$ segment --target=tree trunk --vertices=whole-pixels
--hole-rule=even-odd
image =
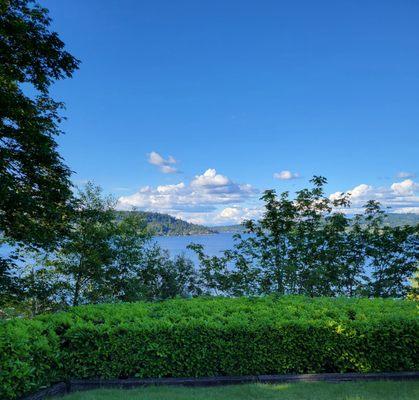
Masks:
[[[81,285],[82,274],[83,273],[79,272],[76,279],[74,294],[73,301],[73,306],[77,306],[79,303],[79,299],[80,295]]]

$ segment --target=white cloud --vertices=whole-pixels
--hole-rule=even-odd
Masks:
[[[133,206],[144,210],[168,213],[172,215],[195,223],[199,220],[208,223],[213,223],[214,219],[218,215],[220,207],[232,204],[242,203],[255,196],[257,192],[250,184],[240,184],[223,175],[217,173],[215,169],[208,169],[203,174],[195,176],[189,184],[182,182],[175,184],[152,187],[148,186],[141,188],[134,194],[120,197],[118,201],[118,207],[121,209],[131,209]],[[230,220],[236,220],[234,217]]]
[[[414,195],[414,191],[419,189],[419,185],[414,182],[410,179],[407,179],[403,181],[398,183],[394,183],[391,185],[391,189],[397,194],[405,196]]]
[[[373,187],[369,185],[365,184],[361,184],[348,191],[351,197],[351,201],[353,202],[365,200],[366,201],[370,199],[370,196],[374,195],[373,194]],[[335,192],[328,197],[332,200],[337,200],[344,195],[344,192]]]
[[[237,209],[239,208],[228,207],[226,208],[225,208],[219,213],[219,217],[223,219],[232,219],[237,218],[241,216],[241,210]]]
[[[180,184],[165,185],[159,186],[157,188],[157,192],[162,193],[171,193],[178,192],[183,189],[185,188],[185,184],[182,182],[178,183]]]
[[[278,172],[273,175],[275,179],[284,180],[289,180],[296,179],[300,177],[300,174],[296,172],[292,172],[288,170],[285,170]]]
[[[166,165],[164,165],[160,167],[161,172],[166,173],[164,174],[176,173],[177,171],[178,170],[174,167]]]
[[[411,178],[415,178],[416,176],[416,174],[409,172],[402,171],[397,173],[396,177],[402,179]]]
[[[202,175],[198,175],[192,180],[191,185],[193,187],[199,187],[210,188],[226,186],[232,183],[227,177],[217,173],[215,169],[207,169]]]
[[[167,174],[179,172],[178,171],[176,167],[172,166],[178,162],[171,156],[170,156],[166,159],[165,159],[158,153],[154,151],[152,151],[148,156],[148,162],[151,164],[159,167],[160,171]]]
[[[353,199],[365,198],[369,196],[373,190],[372,186],[364,184],[361,184],[352,189],[350,192]]]
[[[383,207],[388,207],[390,212],[402,213],[403,212],[410,212],[419,213],[419,184],[409,179],[405,179],[405,180],[391,184],[390,187],[374,187],[370,185],[364,184],[359,185],[347,191],[350,195],[350,199],[352,204],[352,208],[346,211],[351,212],[360,211],[362,206],[369,200],[375,200],[380,202]],[[341,196],[344,192],[335,192],[328,197],[333,201]]]
[[[259,219],[262,215],[263,211],[261,207],[252,208],[246,207],[235,206],[231,207],[227,207],[223,209],[218,213],[214,217],[213,222],[217,224],[241,224],[244,220],[255,219]]]

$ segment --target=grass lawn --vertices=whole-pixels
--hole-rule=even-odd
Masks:
[[[105,389],[73,393],[65,397],[64,400],[171,400],[248,400],[252,399],[263,400],[277,399],[284,400],[394,400],[419,400],[419,381],[401,382],[379,381],[377,382],[366,382],[322,383],[318,382],[310,383],[282,384],[277,385],[255,384],[225,386],[201,388],[173,387],[164,386],[125,390]]]

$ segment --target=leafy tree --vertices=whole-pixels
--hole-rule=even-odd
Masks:
[[[73,241],[79,242],[82,237],[88,244],[77,245],[76,249],[85,249],[83,259],[89,259],[92,253],[93,257],[89,268],[76,264],[75,269],[78,273],[82,271],[81,279],[81,286],[85,287],[83,297],[85,302],[117,302],[122,301],[129,302],[141,300],[155,300],[181,296],[189,296],[197,293],[194,266],[191,261],[182,256],[171,259],[169,253],[151,242],[151,238],[146,221],[141,213],[132,212],[122,214],[114,210],[114,201],[102,197],[99,188],[88,185],[81,199],[85,211],[89,211],[89,216],[95,218],[102,214],[101,222],[95,225],[88,221],[80,220],[80,216],[76,217],[75,233]],[[68,270],[60,270],[66,274]],[[91,271],[89,276],[86,271]]]
[[[207,256],[204,252],[204,247],[199,244],[194,244],[192,243],[187,247],[192,250],[197,254],[200,265],[198,282],[201,288],[206,295],[218,295],[226,293],[230,291],[242,293],[239,288],[241,284],[241,281],[233,283],[232,274],[228,266],[232,259],[231,255],[229,251],[225,251],[223,256],[220,257],[216,256]],[[241,274],[239,278],[244,278],[245,274]]]
[[[419,268],[418,266],[412,278],[411,279],[411,286],[408,293],[407,298],[413,300],[419,301]]]
[[[192,261],[181,255],[171,259],[169,253],[156,245],[154,245],[147,249],[144,255],[143,263],[137,267],[137,296],[134,300],[159,300],[177,297],[187,297],[196,295],[201,293],[194,266]]]
[[[169,252],[166,252],[167,256],[166,258],[168,262],[168,268],[164,269],[162,291],[162,298],[187,297],[202,295],[202,289],[199,284],[198,276],[197,276],[194,263],[184,255],[177,255],[174,259],[170,258]]]
[[[291,287],[288,283],[288,288],[291,292],[304,293],[311,296],[322,295],[331,295],[338,284],[337,277],[337,271],[341,264],[342,253],[344,244],[342,234],[346,230],[347,222],[345,216],[339,213],[332,213],[333,209],[337,207],[345,207],[349,204],[346,196],[332,201],[324,194],[324,186],[327,182],[325,178],[316,176],[310,181],[314,184],[312,189],[304,189],[298,192],[296,197],[292,204],[294,211],[294,226],[284,234],[289,237],[290,263],[292,267],[293,274],[290,278]]]
[[[38,314],[56,310],[67,304],[64,297],[68,294],[66,290],[66,282],[62,277],[58,275],[53,267],[48,261],[45,254],[37,253],[28,254],[30,259],[18,269],[20,273],[19,275],[22,292],[19,303],[17,308],[24,313],[34,316]]]
[[[61,119],[59,112],[62,104],[53,100],[49,94],[49,87],[56,80],[71,76],[78,66],[78,60],[64,50],[64,44],[55,32],[50,31],[50,20],[47,10],[33,0],[0,0],[0,231],[7,237],[16,241],[47,248],[66,228],[71,195],[69,176],[70,172],[58,153],[55,138],[60,132],[58,125]],[[4,284],[11,265],[3,258],[0,279]]]
[[[68,289],[71,294],[71,305],[77,305],[82,301],[98,301],[100,294],[97,289],[105,279],[106,268],[114,261],[114,253],[112,244],[116,231],[114,221],[114,200],[109,197],[103,197],[100,188],[88,182],[84,190],[80,191],[76,199],[77,206],[72,219],[70,231],[59,247],[52,255],[50,262],[54,264],[58,272],[68,278]]]
[[[340,281],[340,286],[342,294],[352,297],[353,296],[360,296],[366,294],[364,288],[365,284],[368,280],[365,269],[367,261],[366,246],[366,231],[363,227],[362,223],[363,219],[363,215],[355,215],[351,223],[350,228],[348,227],[346,231],[345,256],[342,261]]]
[[[368,280],[368,295],[375,297],[399,297],[404,296],[408,293],[410,285],[409,280],[417,269],[419,257],[419,225],[415,226],[400,226],[392,227],[385,224],[385,213],[381,208],[379,203],[374,201],[370,201],[365,205],[366,219],[364,239],[366,246],[366,253],[372,273],[371,277]]]
[[[49,87],[55,80],[70,77],[78,65],[78,61],[64,50],[64,44],[55,32],[49,30],[50,21],[47,11],[32,0],[1,0],[0,5],[0,178],[0,228],[6,236],[21,241],[44,245],[51,239],[51,235],[60,227],[71,196],[69,177],[70,172],[60,158],[54,137],[60,133],[58,126],[60,119],[58,111],[62,104],[51,99],[48,92]],[[29,85],[32,96],[26,95],[21,85]]]
[[[108,296],[113,301],[132,301],[138,297],[136,281],[138,265],[142,264],[144,259],[145,246],[150,239],[145,220],[138,213],[128,213],[119,218],[113,219],[114,227],[113,236],[110,243],[113,254],[111,262],[105,267],[103,285],[97,289],[100,296]]]
[[[75,205],[68,233],[52,251],[47,252],[25,247],[19,250],[17,256],[27,261],[18,265],[16,277],[20,285],[21,291],[19,301],[15,306],[17,312],[32,315],[65,307],[91,303],[166,299],[178,296],[189,296],[199,293],[194,266],[191,261],[182,256],[171,259],[168,252],[151,243],[146,222],[139,213],[118,213],[115,209],[115,201],[110,197],[104,196],[100,188],[89,182],[75,197]]]
[[[334,199],[327,198],[324,191],[325,178],[316,176],[311,181],[314,187],[298,191],[294,199],[290,199],[288,191],[278,195],[272,190],[266,190],[262,198],[265,204],[265,211],[260,221],[248,221],[244,223],[246,230],[245,235],[236,235],[235,249],[224,252],[222,256],[207,257],[201,245],[188,246],[197,253],[200,264],[200,282],[209,294],[218,293],[237,295],[253,295],[273,293],[281,294],[303,294],[311,296],[362,295],[388,297],[400,297],[406,295],[409,286],[408,281],[417,268],[419,257],[419,243],[418,226],[393,227],[385,223],[385,216],[378,202],[371,201],[366,204],[365,215],[358,215],[351,219],[340,210],[350,206],[349,193]]]
[[[20,293],[20,289],[19,282],[16,276],[11,273],[11,267],[15,266],[15,263],[9,258],[0,257],[0,306],[12,306],[16,304],[19,300]],[[1,309],[0,312],[1,315]]]
[[[334,291],[338,283],[336,279],[336,265],[338,265],[344,242],[342,232],[346,230],[347,222],[343,215],[331,213],[333,207],[346,206],[347,198],[331,201],[324,195],[323,188],[326,179],[315,176],[312,181],[314,186],[311,190],[305,189],[298,192],[295,199],[290,199],[288,191],[277,196],[274,190],[266,190],[262,198],[265,204],[265,213],[259,221],[245,221],[246,237],[238,234],[235,249],[224,253],[223,258],[205,258],[202,248],[190,247],[196,251],[202,263],[206,261],[206,274],[210,275],[216,264],[226,266],[225,271],[228,275],[228,283],[224,280],[223,284],[232,294],[303,293],[314,295],[327,295]]]

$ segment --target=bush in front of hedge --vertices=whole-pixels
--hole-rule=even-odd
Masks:
[[[0,399],[12,399],[29,392],[34,391],[51,383],[62,379],[62,365],[59,358],[59,338],[52,329],[48,328],[44,322],[35,320],[26,320],[17,319],[0,323]]]
[[[246,298],[232,299],[218,298],[164,301],[159,303],[141,303],[76,307],[65,313],[43,316],[34,320],[9,321],[0,325],[0,347],[2,358],[0,362],[0,397],[13,398],[43,385],[62,379],[76,378],[175,377],[194,377],[228,375],[248,375],[296,373],[404,371],[419,370],[418,354],[419,324],[415,302],[375,299],[316,299],[294,296],[279,298],[271,297],[252,299]]]

